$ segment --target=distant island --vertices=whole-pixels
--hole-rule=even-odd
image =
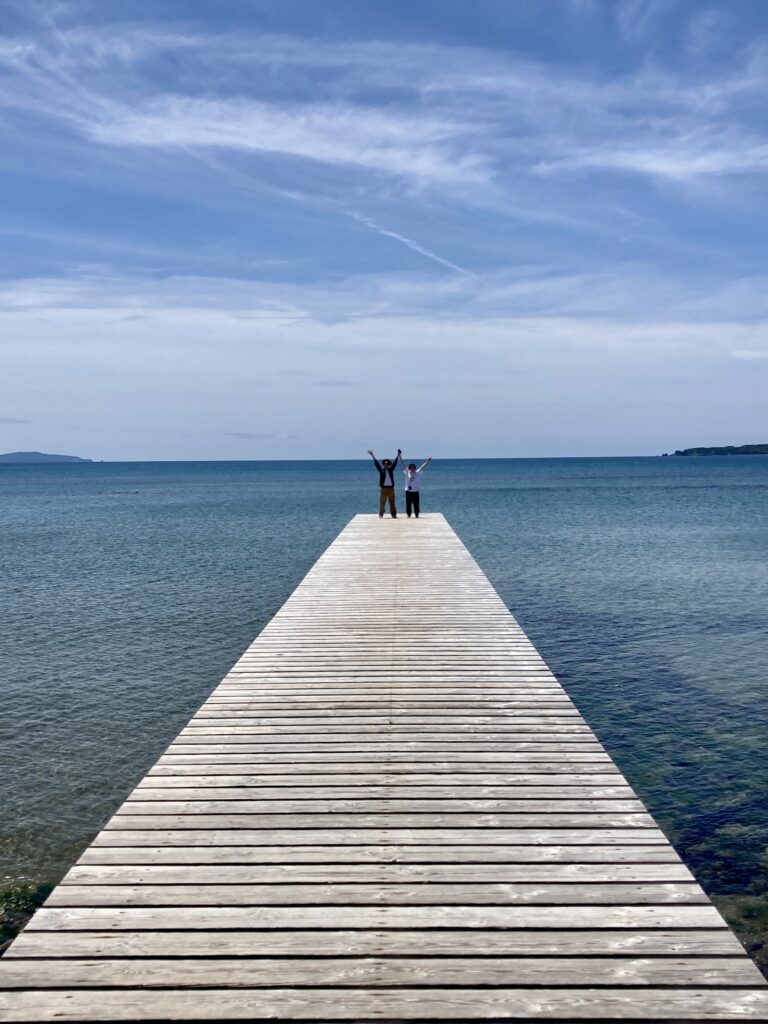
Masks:
[[[33,451],[31,452],[15,452],[0,454],[0,464],[43,463],[86,463],[93,462],[93,460],[68,455],[52,454]]]
[[[768,455],[768,444],[752,444],[750,445],[711,447],[697,447],[674,451],[673,456],[720,456],[743,455]],[[665,457],[669,453],[664,453]]]

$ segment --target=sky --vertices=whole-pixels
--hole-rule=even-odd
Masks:
[[[0,10],[0,451],[43,450],[103,459],[355,458],[400,446],[415,457],[643,455],[696,445],[768,442],[768,274],[768,2],[758,0],[180,0],[3,0]]]

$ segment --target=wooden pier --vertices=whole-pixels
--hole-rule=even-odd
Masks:
[[[0,962],[0,1021],[258,1020],[344,1021],[595,1020],[768,1020],[768,986],[443,517],[429,514],[417,521],[355,517],[66,876]]]

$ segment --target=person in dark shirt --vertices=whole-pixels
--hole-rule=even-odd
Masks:
[[[379,473],[380,488],[379,509],[379,517],[383,518],[386,504],[388,502],[392,518],[397,518],[397,513],[395,499],[395,491],[394,472],[398,459],[401,455],[401,449],[398,450],[394,460],[383,459],[381,463],[376,459],[373,450],[369,449],[368,453],[372,458],[375,466]]]

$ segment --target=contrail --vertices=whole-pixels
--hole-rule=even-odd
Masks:
[[[429,259],[466,276],[477,277],[474,273],[442,257],[411,239],[396,232],[386,229],[369,217],[352,212],[349,215],[355,220],[380,234],[398,241],[410,249],[424,256]]]

